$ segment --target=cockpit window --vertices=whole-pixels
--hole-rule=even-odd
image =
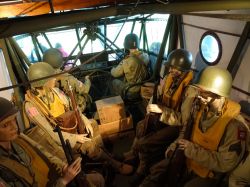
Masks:
[[[199,47],[200,51],[200,54],[205,63],[209,65],[214,65],[218,63],[221,57],[222,51],[222,47],[221,42],[219,38],[216,33],[209,31],[208,31],[204,33],[201,38]]]

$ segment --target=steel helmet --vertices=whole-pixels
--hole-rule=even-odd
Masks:
[[[47,63],[43,62],[40,62],[33,64],[29,67],[28,72],[27,71],[29,81],[52,75],[56,72],[55,71],[53,67]],[[42,80],[31,83],[31,86],[35,88],[36,87],[41,87],[50,79],[46,79]]]
[[[137,49],[139,46],[139,39],[137,35],[132,33],[127,35],[126,36],[124,40],[124,49],[128,50],[131,49]]]
[[[173,67],[181,71],[186,71],[190,69],[191,68],[192,60],[192,55],[189,51],[182,49],[176,49],[169,53],[167,60],[167,61],[166,65],[172,67]]]
[[[207,91],[209,91],[218,95],[225,97],[229,97],[232,85],[232,77],[230,73],[225,69],[218,67],[214,66],[210,66],[204,69],[198,82],[196,85],[201,88]]]
[[[63,57],[62,53],[57,49],[55,48],[51,48],[47,50],[46,50],[43,55],[43,61],[48,63],[49,64],[54,68],[56,69],[60,68],[63,64]]]
[[[2,97],[0,97],[0,122],[9,117],[17,113],[18,111],[14,105],[8,100]]]

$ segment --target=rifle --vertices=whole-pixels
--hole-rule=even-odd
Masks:
[[[68,165],[71,165],[74,161],[74,159],[72,149],[70,143],[68,139],[65,142],[61,131],[61,130],[59,126],[60,125],[56,125],[54,131],[58,133],[62,147],[68,163]],[[86,181],[86,176],[83,170],[82,170],[69,185],[69,186],[78,187],[86,187],[90,186],[87,180]]]
[[[68,94],[69,94],[72,105],[72,107],[75,113],[77,121],[77,127],[78,133],[82,134],[85,133],[85,125],[80,115],[80,112],[79,112],[75,98],[75,97],[72,87],[67,79],[67,83],[69,92]]]
[[[186,164],[186,158],[184,152],[184,150],[178,149],[178,145],[172,154],[169,160],[169,163],[167,167],[167,179],[165,185],[165,186],[170,187],[176,187],[179,185],[182,178],[183,171],[185,170]],[[190,117],[186,126],[186,128],[184,134],[184,139],[190,140],[192,133],[194,120],[193,117],[194,102],[191,110]]]

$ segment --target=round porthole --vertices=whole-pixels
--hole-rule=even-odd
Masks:
[[[221,57],[222,51],[222,47],[221,42],[218,36],[214,32],[208,31],[204,33],[201,38],[199,48],[201,56],[205,63],[209,65],[216,65],[219,61]]]

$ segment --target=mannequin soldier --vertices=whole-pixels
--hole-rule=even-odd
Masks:
[[[133,84],[138,83],[146,79],[148,75],[147,66],[149,62],[149,56],[143,53],[138,50],[139,46],[139,40],[137,35],[135,34],[129,34],[125,37],[124,44],[124,48],[128,53],[128,54],[119,64],[119,65],[111,69],[111,75],[116,78],[120,78],[123,77],[124,79],[123,81],[118,79],[114,79],[112,83],[114,93],[118,95],[123,95],[126,88],[127,87]],[[138,96],[140,91],[140,86],[134,86],[128,90],[128,98],[134,98]]]
[[[250,134],[249,123],[247,127],[248,133],[248,138],[247,145],[247,149],[243,158],[239,164],[231,173],[229,177],[229,187],[241,187],[250,186],[250,174],[249,176],[250,170],[250,153],[249,155],[250,149],[250,141],[249,132]]]
[[[69,140],[74,152],[85,154],[89,157],[95,160],[105,160],[117,171],[123,174],[129,173],[131,169],[130,165],[123,164],[111,158],[103,149],[102,139],[99,133],[96,121],[90,120],[80,113],[80,116],[85,126],[85,132],[80,132],[78,128],[78,122],[75,117],[74,112],[71,112],[68,99],[62,91],[55,87],[56,78],[51,78],[31,83],[31,89],[26,92],[24,107],[25,113],[30,123],[34,125],[26,134],[35,141],[47,148],[52,153],[59,154],[59,157],[63,159],[60,151],[56,148],[61,145],[58,135],[53,130],[56,124],[61,125],[61,129],[64,130],[63,134],[64,138]],[[54,74],[54,69],[48,63],[40,62],[30,66],[28,73],[28,77],[30,81],[36,79],[52,75]],[[65,126],[64,121],[69,123]]]
[[[183,116],[187,116],[185,120],[176,118],[177,123],[183,123],[184,127],[181,132],[178,139],[174,143],[170,145],[165,154],[166,158],[151,169],[151,173],[143,182],[140,186],[151,186],[149,187],[157,186],[162,182],[168,186],[171,185],[175,186],[178,184],[172,184],[176,173],[173,175],[172,171],[167,171],[169,160],[170,160],[178,144],[178,148],[184,151],[184,154],[187,159],[184,163],[187,169],[185,173],[185,169],[180,172],[185,176],[181,178],[189,182],[184,182],[180,179],[176,180],[176,182],[182,181],[185,185],[185,187],[199,187],[213,186],[217,185],[222,175],[231,171],[239,162],[241,160],[246,148],[246,131],[244,123],[239,119],[240,111],[240,105],[228,99],[232,85],[232,77],[228,71],[218,67],[207,67],[202,73],[199,81],[197,84],[197,94],[193,98],[192,106],[189,102],[185,102],[186,99],[190,100],[190,97],[186,97],[182,105],[183,111],[190,111],[189,115],[180,115]],[[184,138],[184,132],[191,124],[192,126],[190,133],[191,136],[189,140]]]
[[[179,128],[178,124],[172,123],[171,118],[172,120],[172,115],[165,115],[168,113],[172,114],[180,111],[180,106],[184,90],[191,82],[193,77],[193,73],[190,69],[192,61],[192,54],[186,50],[182,49],[176,49],[169,54],[167,61],[164,68],[169,69],[168,72],[158,87],[158,96],[156,104],[148,104],[147,109],[148,113],[159,113],[158,110],[162,111],[158,121],[154,124],[148,124],[151,122],[146,123],[147,118],[138,124],[137,128],[136,137],[132,146],[131,151],[125,154],[125,158],[134,158],[130,154],[134,155],[138,154],[140,161],[139,165],[136,172],[134,182],[136,182],[143,178],[147,173],[150,166],[151,165],[160,160],[163,159],[164,152],[166,147],[178,137]]]
[[[68,80],[75,94],[76,100],[79,108],[81,112],[85,112],[84,111],[88,103],[86,102],[89,101],[89,97],[88,93],[90,89],[91,85],[91,84],[90,80],[88,76],[85,77],[85,81],[83,84],[82,82],[78,80],[73,76],[68,73],[66,73],[57,77],[57,81],[56,86],[57,87],[62,90],[67,94],[69,93],[67,82]],[[43,61],[46,62],[52,66],[56,71],[55,73],[59,73],[63,71],[60,70],[63,64],[63,56],[61,52],[57,49],[55,48],[51,48],[47,50],[46,50],[43,56]]]
[[[53,164],[60,168],[54,171],[56,174],[54,179],[49,177],[49,173],[50,169],[47,160],[40,156],[41,154],[45,155],[50,153],[43,153],[38,151],[37,147],[33,147],[33,142],[26,136],[24,134],[18,135],[18,127],[16,118],[18,110],[14,106],[11,102],[4,98],[0,97],[0,186],[18,186],[22,187],[35,186],[45,186],[50,184],[50,186],[61,187],[66,186],[81,170],[81,158],[76,159],[69,167],[59,159],[53,155]],[[60,177],[61,174],[57,172],[62,170],[62,177]]]

